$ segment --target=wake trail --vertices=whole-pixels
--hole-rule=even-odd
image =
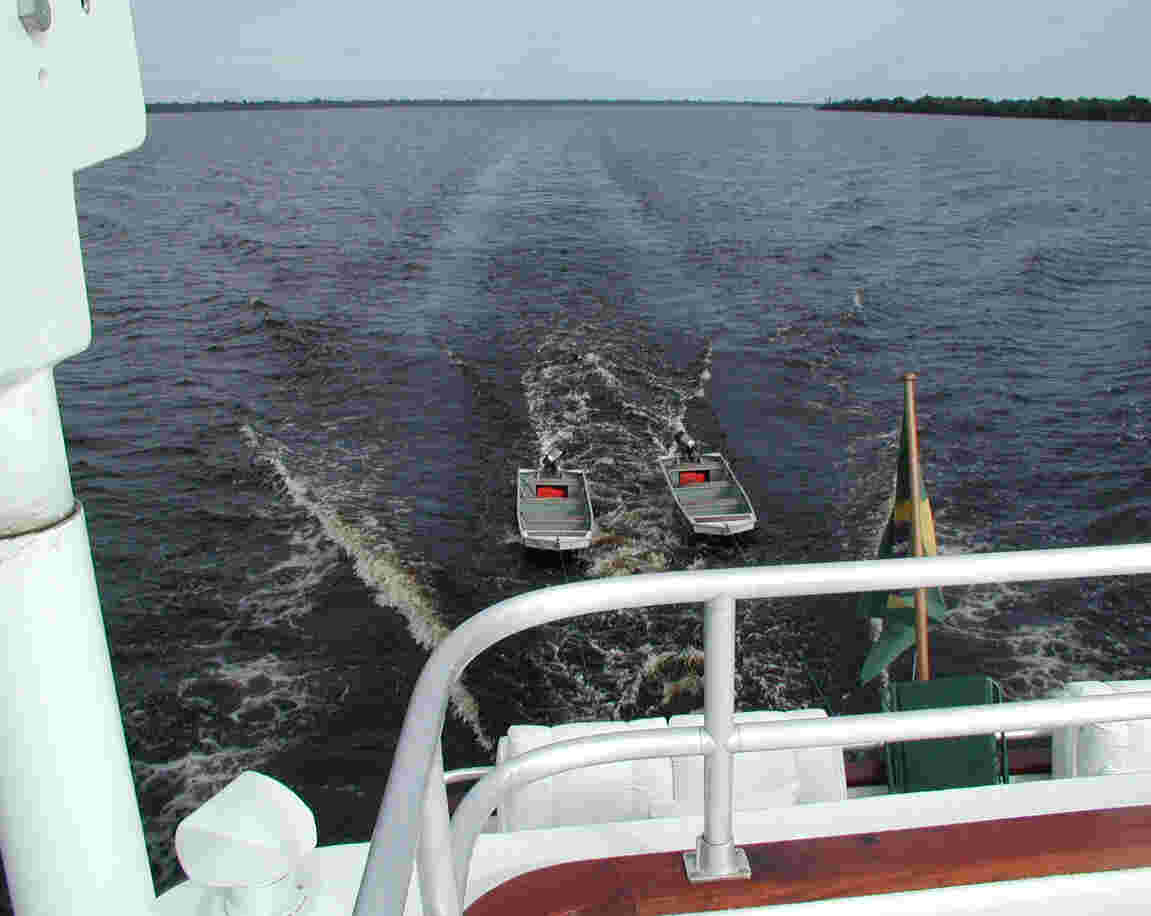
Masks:
[[[292,502],[320,524],[327,538],[339,547],[352,562],[355,574],[372,592],[374,601],[380,608],[397,610],[406,621],[408,632],[418,645],[430,652],[452,631],[442,619],[435,601],[426,584],[420,581],[385,535],[379,522],[369,515],[352,522],[340,511],[338,494],[324,490],[304,473],[288,467],[294,456],[286,446],[244,424],[240,429],[258,461],[274,471],[279,485]],[[458,718],[467,725],[484,748],[489,749],[494,745],[482,727],[477,700],[463,684],[456,684],[451,691],[451,706]]]

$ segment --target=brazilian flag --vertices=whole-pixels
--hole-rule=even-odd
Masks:
[[[908,435],[908,418],[906,410],[902,426],[893,510],[885,529],[878,553],[879,558],[915,556],[912,541],[912,512],[917,510],[924,556],[937,555],[937,544],[931,507],[921,473],[919,498],[913,503],[911,499]],[[881,618],[884,622],[882,634],[869,652],[860,675],[861,684],[870,681],[915,643],[915,594],[913,590],[897,592],[873,592],[864,594],[859,601],[858,614],[866,618]],[[948,614],[941,591],[938,587],[925,590],[928,618],[939,621]]]

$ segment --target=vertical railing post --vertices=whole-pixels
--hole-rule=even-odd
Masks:
[[[750,877],[749,863],[743,850],[735,846],[733,831],[733,755],[728,746],[734,727],[735,604],[731,596],[719,596],[708,601],[705,607],[704,632],[705,654],[705,727],[713,741],[713,750],[705,759],[705,815],[704,833],[698,837],[695,851],[684,853],[685,870],[691,882]]]
[[[418,870],[423,912],[429,916],[460,916],[463,905],[463,889],[456,886],[451,857],[451,832],[443,765],[442,743],[437,745],[427,779],[425,790],[418,850]]]

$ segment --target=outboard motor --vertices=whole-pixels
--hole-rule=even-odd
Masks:
[[[685,430],[681,429],[675,433],[675,441],[679,450],[681,457],[693,461],[698,459],[698,448],[697,444],[688,434]]]
[[[543,458],[541,464],[541,475],[554,477],[560,475],[559,462],[562,452],[558,449],[552,449]]]

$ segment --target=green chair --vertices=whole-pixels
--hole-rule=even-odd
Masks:
[[[1003,783],[1009,781],[1006,742],[993,734],[888,744],[886,748],[888,783],[890,792],[911,792]],[[999,703],[1003,701],[1002,690],[996,682],[984,675],[939,678],[934,680],[893,683],[883,693],[884,711],[901,711]]]

